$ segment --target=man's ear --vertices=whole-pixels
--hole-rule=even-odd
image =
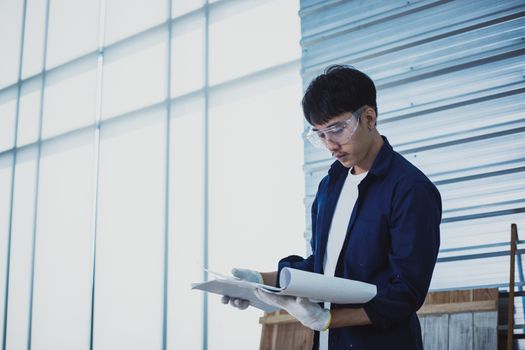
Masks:
[[[377,115],[374,109],[370,107],[367,107],[363,112],[362,119],[363,119],[368,130],[372,130],[376,128],[377,122]]]

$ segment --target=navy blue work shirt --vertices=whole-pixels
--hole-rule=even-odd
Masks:
[[[336,268],[335,276],[371,283],[377,286],[377,295],[366,304],[332,304],[331,309],[363,307],[373,325],[331,328],[329,336],[329,350],[383,349],[400,350],[423,349],[420,324],[416,312],[424,302],[430,283],[440,244],[441,198],[437,189],[424,174],[392,148],[384,136],[384,143],[377,155],[367,175],[358,186],[359,195],[351,215],[346,235]],[[293,255],[279,261],[277,282],[282,268],[289,267],[322,274],[324,257],[331,223],[335,208],[349,169],[336,160],[320,183],[312,208],[312,254],[307,259]],[[319,332],[315,332],[313,349],[318,349]]]

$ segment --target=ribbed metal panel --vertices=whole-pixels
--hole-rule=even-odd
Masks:
[[[442,246],[431,289],[463,288],[486,285],[504,287],[508,286],[510,223],[518,223],[518,232],[525,236],[525,1],[465,1],[383,1],[379,0],[357,1],[324,1],[302,0],[300,13],[302,26],[302,74],[304,87],[327,66],[335,63],[352,65],[370,75],[378,87],[379,131],[388,137],[394,148],[422,170],[438,186],[443,198]],[[305,143],[306,211],[308,215],[318,184],[332,160],[326,151],[318,150]],[[523,284],[523,269],[518,258],[517,281]],[[524,250],[525,241],[520,241],[519,249]],[[311,234],[308,224],[307,240]]]

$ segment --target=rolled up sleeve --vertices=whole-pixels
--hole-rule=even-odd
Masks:
[[[300,256],[292,255],[287,257],[280,260],[278,264],[277,277],[276,286],[281,288],[279,281],[281,272],[283,268],[287,267],[301,270],[311,272],[313,272],[313,266],[314,268],[313,260],[315,256],[311,255],[306,259]]]
[[[433,184],[428,181],[418,181],[407,184],[399,184],[392,202],[390,222],[391,248],[388,259],[389,269],[384,283],[378,286],[377,296],[363,306],[373,325],[383,329],[389,328],[399,322],[404,321],[417,311],[423,303],[427,294],[439,250],[440,238],[439,227],[442,213],[441,198],[438,191]]]

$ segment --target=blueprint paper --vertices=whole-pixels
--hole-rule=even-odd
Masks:
[[[377,289],[375,285],[353,280],[330,276],[288,268],[283,268],[280,275],[280,282],[281,288],[250,282],[228,277],[220,274],[215,274],[218,278],[213,280],[201,283],[192,283],[192,289],[197,289],[217,294],[249,300],[251,305],[267,312],[271,312],[278,309],[259,300],[254,293],[254,289],[260,289],[267,292],[280,295],[299,296],[308,298],[316,302],[328,302],[340,304],[359,304],[368,302],[376,295]]]
[[[282,268],[280,276],[280,284],[283,288],[278,288],[261,285],[259,288],[273,294],[297,296],[305,297],[316,301],[329,302],[339,304],[360,304],[365,303],[372,299],[376,294],[377,290],[376,286],[368,283],[337,277],[320,274],[289,268]]]
[[[264,303],[257,298],[254,292],[258,284],[250,282],[233,279],[217,279],[201,283],[192,283],[192,289],[196,289],[221,295],[226,295],[230,297],[241,298],[250,301],[250,305],[260,309],[266,312],[272,312],[279,309],[275,307]]]

